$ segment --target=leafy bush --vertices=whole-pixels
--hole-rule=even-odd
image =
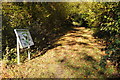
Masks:
[[[105,51],[106,55],[102,57],[101,64],[104,68],[107,63],[106,64],[106,60],[110,60],[116,67],[118,70],[120,67],[120,62],[119,64],[120,60],[120,13],[119,15],[120,11],[119,12],[120,8],[120,2],[117,3],[104,3],[105,7],[106,5],[108,9],[107,10],[104,14],[102,18],[103,18],[101,25],[101,28],[98,30],[101,31],[108,32],[109,35],[104,35],[108,38],[105,39],[107,44],[106,45]],[[119,70],[118,71],[119,73]]]
[[[78,23],[78,26],[83,26],[87,27],[87,21],[85,19],[87,15],[88,14],[83,14],[75,13],[74,15],[73,13],[71,17],[72,21],[72,22],[77,23]]]
[[[120,38],[118,40],[118,37],[116,38],[115,39],[110,41],[112,43],[108,43],[108,47],[107,45],[105,51],[106,55],[102,57],[100,64],[100,67],[101,65],[104,69],[107,63],[107,60],[109,60],[115,65],[118,70],[119,73],[120,65]],[[120,37],[120,35],[118,36]]]

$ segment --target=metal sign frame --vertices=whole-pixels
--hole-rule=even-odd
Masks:
[[[20,53],[19,49],[22,48],[26,48],[27,46],[28,50],[28,58],[30,61],[30,50],[29,52],[30,46],[34,45],[33,41],[28,29],[14,29],[15,35],[16,33],[17,41],[17,59],[18,59],[17,63],[20,64]]]

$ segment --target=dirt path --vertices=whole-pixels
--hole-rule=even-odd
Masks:
[[[107,76],[113,74],[114,71],[115,73],[115,70],[112,65],[108,66],[106,72],[102,72],[100,67],[99,64],[99,63],[101,56],[102,55],[105,53],[100,50],[104,47],[104,46],[100,44],[100,42],[93,38],[95,37],[92,36],[93,32],[89,29],[85,29],[84,27],[75,28],[71,31],[70,31],[65,35],[60,38],[55,44],[59,45],[54,48],[49,50],[43,55],[29,61],[21,64],[22,65],[16,65],[12,67],[9,67],[3,71],[3,77],[10,78],[91,78],[102,77]]]

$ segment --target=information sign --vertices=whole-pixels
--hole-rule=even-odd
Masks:
[[[20,53],[19,48],[26,48],[27,46],[28,50],[28,58],[30,61],[30,50],[29,52],[30,46],[34,45],[32,38],[28,30],[26,29],[14,29],[17,39],[17,55],[18,61],[17,61],[19,65],[20,63]]]
[[[26,48],[26,47],[34,45],[33,41],[29,32],[27,29],[14,29],[15,32],[19,42],[20,46],[20,48]]]

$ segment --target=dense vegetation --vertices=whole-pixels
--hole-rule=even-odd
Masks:
[[[106,51],[106,55],[101,59],[100,65],[105,69],[106,61],[109,60],[114,63],[118,70],[120,66],[119,60],[120,62],[120,2],[89,2],[69,3],[48,3],[44,2],[44,3],[39,2],[33,3],[35,2],[29,3],[31,2],[21,2],[19,3],[3,3],[3,10],[2,8],[3,14],[3,21],[2,32],[3,38],[2,36],[3,41],[2,46],[3,44],[3,52],[5,57],[6,55],[9,60],[17,58],[16,57],[15,52],[16,54],[15,46],[16,48],[16,42],[15,35],[13,31],[13,29],[18,28],[28,28],[30,31],[35,43],[35,47],[34,45],[31,50],[35,51],[38,50],[42,50],[46,47],[50,47],[52,43],[56,40],[57,36],[61,36],[61,34],[64,34],[73,24],[75,25],[76,24],[79,26],[83,26],[88,27],[92,29],[94,29],[94,35],[96,38],[100,38],[104,40],[106,45],[106,49],[102,49]]]
[[[69,12],[66,10],[68,9],[66,5],[68,5],[68,3],[34,3],[26,2],[28,3],[24,3],[20,2],[22,3],[5,3],[1,4],[3,5],[3,25],[2,29],[3,35],[3,53],[5,53],[5,55],[15,58],[16,50],[15,45],[16,47],[16,39],[15,34],[13,29],[18,28],[16,29],[23,28],[28,28],[30,30],[31,34],[32,35],[34,40],[33,40],[35,44],[32,49],[39,50],[41,50],[46,47],[50,46],[50,44],[54,42],[55,38],[58,38],[55,36],[62,35],[58,33],[65,33],[65,31],[67,28],[67,26],[71,26],[71,21],[69,19]],[[64,31],[64,32],[62,31],[63,29]],[[61,12],[62,11],[64,12]],[[11,53],[13,54],[10,54]]]
[[[111,2],[107,2],[103,3],[84,3],[87,4],[85,11],[82,8],[84,7],[80,6],[81,8],[80,14],[81,13],[86,12],[87,17],[85,17],[85,21],[86,19],[88,23],[88,26],[94,28],[95,30],[95,31],[94,35],[99,38],[101,38],[106,41],[106,48],[104,49],[106,52],[106,56],[103,56],[102,60],[101,61],[100,65],[105,68],[106,62],[106,60],[109,60],[113,62],[117,67],[119,70],[120,64],[119,65],[120,57],[120,5],[119,1],[118,3],[113,2],[109,3]],[[83,12],[81,11],[83,10]]]

